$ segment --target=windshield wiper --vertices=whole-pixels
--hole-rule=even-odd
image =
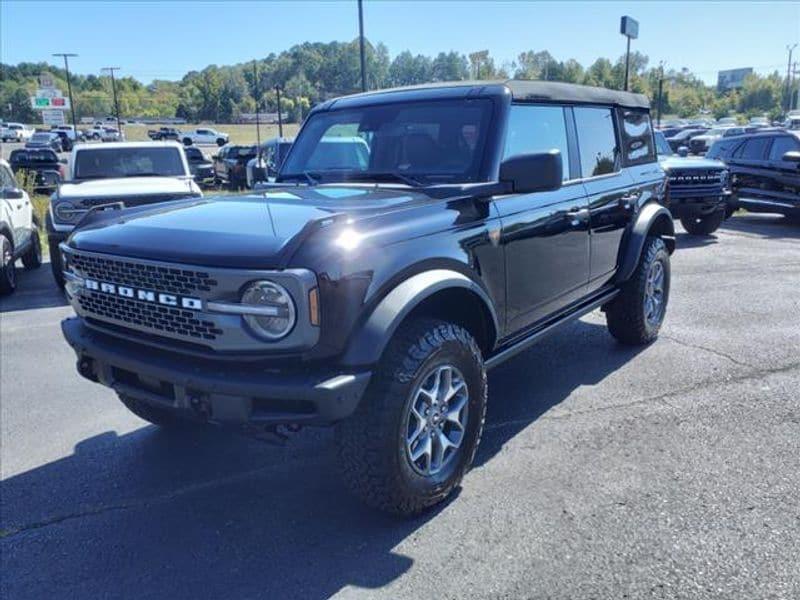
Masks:
[[[321,173],[305,170],[302,174],[308,181],[309,185],[312,186],[319,184],[321,177]]]

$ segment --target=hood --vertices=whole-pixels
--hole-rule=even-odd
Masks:
[[[167,177],[127,177],[90,180],[72,183],[68,182],[62,184],[58,192],[61,199],[102,198],[122,199],[126,196],[171,195],[192,192],[189,178]]]
[[[666,171],[677,170],[706,169],[718,169],[722,170],[726,168],[725,164],[720,161],[701,157],[690,157],[668,156],[669,157],[660,158],[659,162],[662,168]]]
[[[156,206],[101,213],[72,234],[68,243],[76,249],[139,258],[213,267],[260,268],[280,268],[304,238],[318,228],[327,226],[339,219],[356,221],[411,205],[431,201],[427,195],[411,190],[353,186],[324,185],[315,187],[297,186],[273,188],[261,193],[238,196],[225,196],[165,203]]]

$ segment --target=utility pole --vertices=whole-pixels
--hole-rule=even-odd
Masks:
[[[662,115],[663,109],[663,90],[664,68],[664,61],[661,61],[659,65],[660,66],[658,86],[657,114],[657,127],[660,128],[661,124]]]
[[[365,92],[367,88],[366,81],[365,47],[363,17],[363,4],[362,0],[358,0],[359,33],[360,55],[360,62],[361,84],[362,92]]]
[[[254,58],[253,63],[254,91],[255,103],[256,122],[257,138],[257,151],[259,151],[261,145],[260,142],[260,130],[259,107],[259,83],[257,66],[257,62]]]
[[[277,97],[278,124],[279,130],[279,137],[282,138],[283,136],[282,122],[281,99],[281,89],[279,85],[275,85],[275,89]]]
[[[120,113],[119,108],[116,88],[114,71],[122,69],[119,67],[106,67],[101,69],[102,71],[106,71],[110,72],[114,102],[116,119],[117,121],[117,128],[121,139],[122,135],[122,130],[120,120]]]
[[[71,86],[71,78],[68,63],[68,57],[77,57],[78,55],[74,53],[54,53],[53,56],[61,56],[64,60],[67,82],[68,90],[68,94],[70,101],[71,114],[73,129],[76,142],[77,140],[78,133],[77,129],[75,113],[75,106],[72,95]]]
[[[798,45],[796,42],[795,44],[786,46],[788,53],[787,74],[786,79],[787,113],[791,108],[791,78],[792,56],[794,50]]]

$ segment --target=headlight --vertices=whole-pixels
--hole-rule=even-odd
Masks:
[[[729,171],[725,170],[722,170],[720,174],[720,183],[723,188],[727,186],[729,177]]]
[[[60,202],[54,205],[54,214],[56,221],[66,223],[75,223],[88,211],[85,209],[76,208],[71,202]]]
[[[290,333],[296,322],[296,311],[294,303],[288,291],[280,285],[270,281],[264,280],[251,283],[245,290],[241,298],[241,305],[250,306],[260,309],[257,314],[245,314],[244,319],[254,333],[264,339],[271,341],[279,340]]]

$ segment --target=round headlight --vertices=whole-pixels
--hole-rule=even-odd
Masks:
[[[84,209],[79,209],[69,202],[60,202],[54,206],[54,213],[56,221],[67,223],[75,222],[88,211]]]
[[[253,314],[245,314],[244,319],[254,333],[264,339],[272,341],[279,340],[290,333],[296,322],[296,312],[294,303],[288,290],[273,282],[264,280],[251,283],[242,294],[241,303],[245,307],[249,306],[259,310],[254,310]]]

